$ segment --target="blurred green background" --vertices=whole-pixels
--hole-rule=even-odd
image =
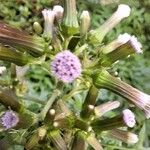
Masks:
[[[150,95],[150,31],[150,0],[77,0],[79,13],[79,17],[82,11],[83,10],[87,10],[90,12],[92,20],[91,23],[91,28],[96,28],[106,20],[116,9],[118,4],[125,3],[129,5],[132,9],[131,16],[125,19],[110,32],[105,39],[104,43],[108,43],[112,40],[116,38],[119,34],[127,32],[138,37],[139,41],[142,43],[144,52],[143,55],[135,55],[121,61],[112,67],[113,70],[118,72],[119,77],[124,81],[141,90]],[[0,20],[5,22],[11,25],[24,30],[32,34],[33,30],[32,26],[35,21],[37,21],[43,25],[43,20],[41,12],[43,8],[50,8],[56,4],[62,4],[59,0],[52,1],[54,0],[0,0]],[[52,82],[49,75],[37,66],[32,66],[29,70],[26,76],[28,80],[29,95],[35,95],[35,97],[41,99],[45,99],[53,87]],[[131,148],[135,149],[142,150],[150,147],[150,141],[149,143],[150,135],[150,121],[145,121],[145,119],[138,110],[136,110],[137,116],[137,127],[134,132],[140,132],[140,142],[135,146]],[[120,99],[122,102],[122,98],[119,97],[105,90],[103,90],[98,101],[100,104],[104,101]],[[112,145],[108,150],[115,149],[121,149],[116,147],[121,146],[119,142],[104,138],[104,143]],[[30,108],[37,111],[38,107],[31,105]],[[75,106],[80,107],[80,103],[76,102]],[[146,130],[145,126],[141,127],[144,121],[146,125]],[[126,104],[123,103],[122,107],[127,107]]]

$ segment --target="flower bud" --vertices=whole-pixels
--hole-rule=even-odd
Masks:
[[[33,23],[33,27],[34,31],[38,34],[41,34],[42,33],[42,29],[41,25],[37,22],[35,22]]]
[[[115,130],[111,130],[109,133],[113,139],[114,138],[115,138],[124,142],[128,144],[134,144],[138,142],[138,140],[139,140],[137,135],[133,133],[130,132],[117,129],[113,129]]]
[[[92,145],[90,146],[94,148],[92,149],[99,150],[103,150],[103,149],[100,143],[96,138],[94,135],[90,134],[86,139],[86,141],[87,141],[89,145]]]
[[[102,48],[102,52],[105,54],[109,53],[116,49],[120,46],[126,43],[130,40],[131,36],[130,34],[126,33],[122,34],[120,34],[117,39],[116,39],[107,45]]]
[[[129,109],[125,109],[124,111],[123,109],[123,119],[125,123],[128,127],[132,127],[131,128],[135,126],[136,120],[135,122],[135,117],[134,113],[130,110]]]
[[[98,96],[98,90],[99,89],[95,88],[96,87],[92,85],[89,90],[86,97],[84,102],[82,106],[82,110],[80,114],[82,118],[87,119],[89,119],[90,115],[92,115],[94,111],[94,106],[96,102],[96,100]]]
[[[101,116],[110,111],[119,107],[120,106],[120,102],[118,101],[113,101],[111,102],[107,102],[98,106],[96,106],[94,110],[96,115],[100,117]]]
[[[131,86],[124,82],[112,76],[106,71],[104,70],[100,70],[102,71],[98,71],[93,74],[93,81],[94,85],[98,88],[104,88],[112,91],[122,96],[131,102],[136,106],[145,112],[147,118],[150,118],[150,95],[148,95]]]
[[[108,19],[105,23],[95,30],[91,30],[89,34],[89,38],[90,42],[94,45],[96,45],[100,44],[107,33],[111,30],[123,19],[129,16],[130,14],[130,12],[131,10],[129,6],[124,4],[120,4],[118,7],[117,11]]]
[[[120,35],[117,42],[120,43],[122,42],[123,43],[122,41],[125,37],[124,43],[125,41],[126,43],[120,45],[119,43],[118,46],[120,47],[116,47],[118,48],[108,53],[107,52],[107,49],[103,50],[104,53],[107,53],[104,57],[100,60],[101,65],[105,66],[109,66],[114,63],[131,55],[132,54],[138,53],[142,53],[141,47],[142,47],[141,43],[136,40],[138,39],[134,37],[136,36],[131,36],[129,37],[128,35],[122,36],[124,35]],[[127,40],[128,38],[128,42]],[[116,44],[115,46],[117,46]],[[108,50],[110,51],[110,49]]]
[[[76,0],[64,0],[65,2],[65,9],[64,16],[62,24],[63,33],[68,36],[74,35],[75,34],[79,32],[79,26],[77,18],[76,2]]]
[[[43,36],[48,40],[52,39],[53,35],[54,26],[55,12],[54,11],[49,9],[50,10],[44,9],[42,12],[44,19],[44,31]]]
[[[91,19],[88,11],[83,11],[80,17],[80,33],[81,35],[85,35],[87,33],[90,26],[90,23]]]

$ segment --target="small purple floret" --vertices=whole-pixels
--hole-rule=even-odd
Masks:
[[[17,115],[17,114],[12,111],[7,111],[2,115],[1,120],[1,122],[4,127],[4,128],[9,129],[15,127],[19,121],[19,119]]]
[[[81,64],[77,56],[70,52],[71,51],[66,50],[65,51],[58,53],[55,57],[51,64],[51,69],[54,76],[60,80],[66,83],[72,82],[74,80],[81,75]]]
[[[132,127],[131,128],[135,126],[136,122],[135,120],[135,116],[133,112],[131,110],[127,109],[123,110],[123,119],[125,123],[128,127]]]

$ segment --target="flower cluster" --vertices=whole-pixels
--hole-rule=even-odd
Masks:
[[[52,72],[56,77],[57,78],[62,81],[67,83],[71,82],[81,75],[81,65],[79,60],[77,56],[74,55],[74,54],[67,50],[64,51],[59,53],[55,56],[55,57],[51,64],[51,68]]]
[[[0,119],[2,121],[0,121],[3,126],[5,129],[9,129],[14,127],[18,124],[19,120],[18,116],[15,112],[11,111],[6,111],[2,116]]]
[[[33,25],[34,30],[37,34],[37,36],[26,35],[21,31],[0,23],[0,54],[0,59],[11,63],[11,82],[9,86],[5,87],[0,87],[0,103],[7,108],[10,106],[11,110],[7,111],[0,116],[0,125],[3,130],[11,129],[17,127],[17,129],[26,129],[28,139],[23,141],[25,149],[31,150],[38,147],[48,149],[61,149],[86,150],[86,143],[96,150],[101,150],[103,149],[97,137],[101,136],[101,132],[105,131],[114,138],[130,144],[134,144],[138,142],[138,136],[128,131],[128,128],[133,128],[136,124],[136,118],[134,114],[130,109],[126,109],[119,113],[107,113],[119,107],[121,103],[117,100],[97,105],[97,100],[99,97],[99,91],[103,88],[116,93],[132,103],[137,107],[145,112],[147,118],[150,118],[150,96],[144,93],[115,77],[109,73],[111,67],[117,62],[133,54],[142,53],[142,46],[135,36],[127,33],[121,34],[114,40],[108,44],[102,43],[106,35],[121,21],[130,15],[131,9],[128,5],[123,4],[119,5],[117,10],[101,26],[94,30],[90,30],[90,25],[91,19],[88,11],[84,10],[78,20],[76,8],[76,0],[64,0],[64,7],[57,5],[50,9],[44,9],[42,12],[44,20],[44,29],[37,21]],[[62,82],[51,82],[54,90],[49,93],[47,101],[44,102],[28,96],[28,92],[20,92],[20,85],[19,76],[16,71],[16,65],[22,66],[37,65],[37,64],[49,73],[50,79],[56,79]],[[22,101],[30,99],[35,102],[40,103],[39,111],[34,111]],[[73,100],[78,102],[83,107],[76,108],[76,105],[70,106]],[[0,67],[0,74],[6,69]]]

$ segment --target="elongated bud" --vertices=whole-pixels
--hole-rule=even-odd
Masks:
[[[120,106],[120,102],[118,101],[113,101],[111,102],[107,102],[98,106],[96,106],[94,110],[96,115],[100,117],[106,113],[110,111],[119,107]]]
[[[102,146],[99,141],[98,141],[94,135],[91,134],[87,136],[86,140],[91,147],[93,147],[93,149],[98,150],[103,150]]]
[[[21,105],[18,101],[17,96],[13,93],[11,89],[7,88],[4,88],[0,87],[0,103],[4,105],[6,107],[11,107],[12,110],[19,111],[21,107]]]
[[[42,12],[44,19],[44,31],[43,36],[48,40],[52,39],[53,35],[54,26],[55,12],[54,11],[49,9],[50,10],[44,9]]]
[[[125,109],[122,113],[121,115],[116,116],[112,118],[102,120],[98,119],[93,120],[93,122],[91,124],[92,127],[95,132],[100,132],[102,131],[109,130],[120,127],[126,126],[131,128],[134,127],[136,122],[135,119],[134,113],[129,110],[130,109]]]
[[[80,33],[81,35],[85,35],[88,31],[90,26],[90,23],[91,19],[88,11],[83,11],[80,17]]]
[[[55,5],[53,8],[54,13],[55,11],[55,16],[58,22],[60,22],[61,21],[63,17],[64,9],[63,7],[59,5]]]
[[[84,102],[82,106],[82,110],[80,115],[81,115],[82,118],[87,119],[88,118],[89,120],[90,115],[93,114],[94,110],[94,105],[95,105],[98,94],[98,89],[94,86],[92,85],[89,90]]]
[[[129,16],[130,14],[131,9],[130,8],[129,6],[124,4],[120,4],[118,7],[117,11],[108,19],[105,23],[95,30],[90,31],[89,35],[89,39],[90,41],[93,45],[97,45],[101,43],[106,34],[111,30],[123,19]]]
[[[93,82],[97,88],[103,88],[108,89],[122,96],[131,102],[136,106],[145,112],[147,118],[150,118],[150,95],[148,95],[131,86],[124,82],[119,79],[116,78],[110,75],[107,71],[103,70],[102,70],[95,73],[93,75]]]
[[[34,31],[38,34],[41,34],[42,33],[42,29],[41,25],[37,22],[35,22],[33,23],[33,27]]]
[[[43,127],[40,127],[31,135],[29,139],[25,145],[25,148],[30,150],[31,149],[38,145],[38,142],[44,138],[46,134],[47,131],[45,126],[41,126]]]
[[[64,34],[67,34],[65,35],[69,36],[73,35],[79,32],[79,26],[77,18],[76,2],[76,0],[64,0],[65,6],[64,19],[63,17],[62,27]]]
[[[10,46],[14,47],[18,50],[22,51],[26,51],[32,55],[36,57],[38,57],[42,55],[43,55],[45,48],[45,43],[43,39],[39,37],[35,36],[31,36],[19,30],[8,26],[4,24],[0,23],[0,42]]]
[[[113,51],[119,47],[120,46],[126,43],[130,40],[131,36],[130,34],[126,33],[122,34],[120,34],[117,39],[116,39],[107,45],[102,48],[102,52],[105,54],[109,53]]]
[[[117,61],[125,58],[132,54],[138,53],[142,53],[141,47],[142,47],[141,43],[136,40],[138,39],[134,37],[136,36],[131,36],[127,42],[121,45],[116,49],[106,54],[106,56],[102,57],[104,58],[100,60],[101,65],[105,66],[109,66],[111,65]],[[119,39],[120,42],[124,36],[120,36]],[[107,51],[106,49],[105,52]]]
[[[85,143],[85,138],[84,134],[81,134],[84,132],[77,131],[74,136],[74,138],[72,146],[72,150],[85,150],[87,146],[86,141]]]
[[[111,130],[109,133],[113,139],[114,138],[115,138],[124,142],[128,144],[134,144],[138,142],[138,140],[139,140],[137,135],[133,133],[130,132],[117,129],[113,129],[115,130]]]
[[[57,149],[58,150],[67,150],[67,146],[64,140],[58,130],[54,130],[52,131],[47,135],[50,137],[50,138],[52,142]]]
[[[11,49],[0,44],[0,60],[7,61],[11,63],[13,63],[19,66],[23,66],[27,64],[27,63],[31,61],[31,57],[23,53],[17,51],[13,49]]]

